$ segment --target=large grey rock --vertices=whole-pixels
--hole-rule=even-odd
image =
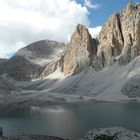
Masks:
[[[124,129],[126,128],[118,127],[115,127],[111,128],[102,128],[90,130],[90,131],[86,133],[86,135],[80,140],[139,140],[140,138],[140,134],[130,130]]]
[[[140,76],[138,75],[137,75],[132,78],[123,86],[122,91],[122,92],[130,98],[140,98]]]

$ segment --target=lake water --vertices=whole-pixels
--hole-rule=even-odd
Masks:
[[[0,110],[0,126],[2,126],[4,130],[4,135],[8,136],[12,134],[20,133],[37,134],[46,134],[56,136],[64,137],[72,139],[79,138],[83,136],[87,131],[94,128],[107,127],[116,126],[120,126],[132,129],[136,131],[140,132],[140,103],[101,103],[97,104],[87,103],[78,103],[80,104],[62,105],[53,106],[45,107],[31,107],[27,109],[15,109],[17,110],[10,109]]]

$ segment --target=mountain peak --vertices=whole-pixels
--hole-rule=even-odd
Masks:
[[[88,32],[88,30],[86,26],[81,24],[78,24],[76,27],[76,32],[80,34],[82,34],[84,32]]]
[[[94,53],[95,55],[94,51],[96,46],[93,45],[93,41],[91,36],[88,30],[85,25],[78,24],[74,33],[71,38],[71,42],[68,45],[67,51],[66,52],[64,56],[64,60],[63,71],[65,74],[73,74],[81,71],[89,66],[92,60]]]
[[[133,5],[132,0],[128,0],[128,5]]]
[[[78,24],[76,27],[75,31],[72,36],[71,38],[71,42],[76,41],[80,40],[79,41],[83,38],[81,37],[85,37],[86,35],[87,39],[90,35],[88,30],[86,26],[81,24]],[[91,37],[90,36],[90,38],[91,38]]]
[[[102,68],[108,65],[110,65],[116,62],[117,62],[120,64],[126,64],[128,63],[139,55],[140,55],[140,48],[139,50],[140,42],[140,37],[139,39],[140,33],[140,9],[138,5],[133,5],[131,1],[129,1],[129,3],[126,7],[123,12],[118,13],[111,16],[107,22],[106,22],[101,31],[99,35],[99,40],[100,44],[98,48],[98,53],[97,60],[99,68]]]

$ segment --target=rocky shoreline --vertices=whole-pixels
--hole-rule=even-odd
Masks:
[[[100,128],[91,130],[86,133],[83,138],[79,139],[80,140],[140,140],[140,134],[131,130],[126,129],[121,127],[114,127],[110,128]],[[57,137],[55,136],[41,135],[35,134],[37,135],[27,134],[15,135],[8,137],[4,137],[3,135],[3,131],[1,127],[0,128],[0,140],[69,140],[69,139]]]
[[[85,135],[81,140],[140,140],[140,134],[131,130],[120,127],[114,127],[110,128],[103,128],[95,129],[88,131]]]

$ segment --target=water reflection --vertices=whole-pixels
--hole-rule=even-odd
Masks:
[[[4,129],[4,134],[9,135],[17,133],[30,133],[45,134],[63,137],[74,139],[79,138],[87,131],[90,129],[102,127],[120,126],[132,129],[138,131],[140,131],[140,124],[139,126],[140,118],[140,104],[132,103],[126,104],[128,103],[122,104],[118,103],[114,104],[108,103],[104,104],[100,104],[80,103],[82,104],[64,105],[60,105],[45,107],[32,106],[32,107],[26,109],[6,110],[0,110],[0,124]]]
[[[78,133],[77,132],[76,118],[75,113],[71,110],[68,109],[63,106],[60,106],[56,105],[54,106],[46,107],[42,107],[32,106],[30,109],[30,111],[32,115],[38,113],[40,114],[41,113],[44,126],[46,124],[49,129],[46,131],[51,134],[52,130],[53,131],[56,133],[54,134],[53,135],[65,137],[67,138],[70,134],[74,139],[76,137]]]
[[[46,112],[51,113],[60,113],[65,112],[67,111],[63,108],[57,105],[58,106],[46,107],[32,106],[30,108],[31,113],[39,112],[42,113],[48,113]]]

